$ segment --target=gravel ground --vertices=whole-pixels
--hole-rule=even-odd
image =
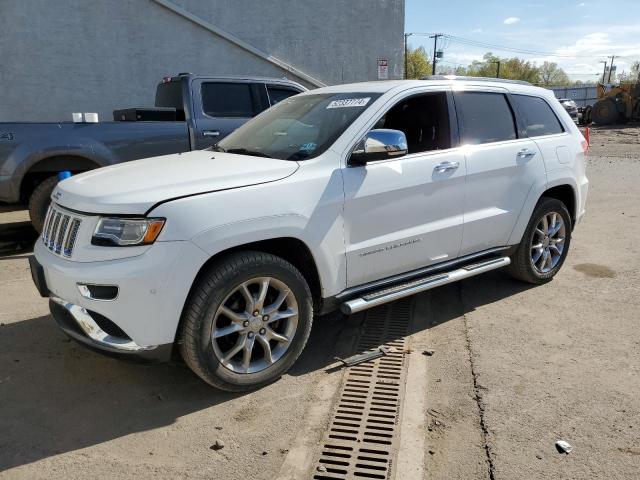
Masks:
[[[595,126],[591,128],[591,139],[590,156],[594,159],[598,157],[611,157],[633,159],[638,160],[640,156],[640,127],[637,123],[623,128],[615,127],[599,127]]]
[[[639,128],[620,131],[597,129],[592,132],[592,146],[587,164],[590,187],[586,218],[575,230],[568,259],[559,275],[551,283],[534,288],[512,281],[504,272],[494,272],[431,292],[431,327],[426,334],[437,353],[428,360],[427,408],[437,411],[442,426],[426,433],[432,454],[427,457],[428,478],[557,479],[637,479],[640,468],[640,332],[637,319],[640,308],[640,187],[640,143],[636,140]],[[555,451],[554,441],[567,440],[575,449],[568,456]]]
[[[575,232],[568,259],[561,273],[551,283],[535,288],[515,282],[499,271],[422,294],[414,299],[427,327],[413,333],[414,344],[433,348],[433,357],[412,353],[411,361],[426,362],[424,470],[428,479],[531,479],[636,478],[640,467],[640,331],[637,323],[640,300],[638,240],[640,236],[640,127],[592,130],[588,174],[591,181],[587,216]],[[357,327],[337,316],[317,322],[307,349],[293,371],[275,384],[251,394],[235,395],[213,391],[181,364],[147,367],[104,358],[72,343],[53,325],[45,302],[32,287],[26,258],[36,234],[28,226],[26,213],[0,207],[0,430],[0,478],[191,478],[262,479],[273,478],[297,461],[312,464],[313,447],[322,433],[341,372],[329,374],[324,370],[334,356],[346,354]],[[553,442],[563,438],[575,447],[570,455],[557,454]],[[221,450],[211,450],[217,439],[225,445]],[[299,448],[304,441],[311,450]]]

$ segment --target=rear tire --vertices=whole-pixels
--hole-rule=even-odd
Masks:
[[[516,252],[511,256],[511,262],[509,269],[512,276],[522,281],[534,284],[541,284],[550,281],[557,273],[563,265],[570,246],[572,225],[570,215],[564,203],[554,198],[542,197],[535,209]]]
[[[32,193],[29,199],[28,206],[31,222],[35,230],[39,233],[41,233],[43,228],[46,215],[50,202],[50,198],[53,191],[59,180],[57,176],[53,176],[46,179],[37,186]]]
[[[185,362],[195,373],[212,386],[226,391],[245,391],[259,388],[276,380],[290,368],[302,352],[310,333],[313,316],[312,295],[304,277],[293,265],[281,258],[267,253],[246,251],[232,254],[211,266],[194,286],[184,309],[178,347]]]

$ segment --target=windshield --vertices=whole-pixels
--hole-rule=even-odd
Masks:
[[[301,95],[288,98],[262,113],[219,142],[213,149],[219,151],[287,160],[302,160],[315,157],[325,152],[356,118],[382,94],[369,92],[367,93],[339,93]]]

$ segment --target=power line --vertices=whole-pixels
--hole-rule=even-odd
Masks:
[[[465,45],[506,51],[528,55],[545,56],[549,56],[561,58],[593,58],[593,55],[586,56],[586,55],[559,54],[557,53],[537,50],[512,47],[477,41],[455,36],[449,35],[449,37],[453,42]]]
[[[561,58],[593,58],[601,55],[594,55],[562,54],[537,50],[520,48],[488,43],[456,36],[447,34],[441,35],[451,42],[469,46],[479,47],[481,48],[506,51],[514,53],[519,53],[524,55],[547,56]],[[423,32],[410,33],[416,36],[432,36],[435,34]]]

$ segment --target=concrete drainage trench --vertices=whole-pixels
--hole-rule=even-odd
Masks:
[[[375,479],[388,479],[392,477],[399,441],[399,423],[405,388],[406,366],[405,354],[408,349],[408,334],[413,304],[410,299],[380,306],[364,313],[363,327],[356,349],[358,354],[383,346],[390,350],[387,355],[350,367],[346,371],[337,395],[337,402],[330,420],[328,430],[324,435],[311,478],[318,480]]]

